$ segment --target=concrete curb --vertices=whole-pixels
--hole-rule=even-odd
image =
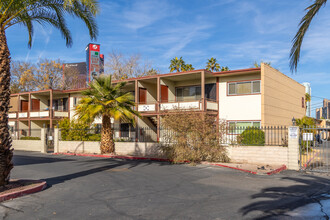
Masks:
[[[172,161],[168,159],[158,158],[140,157],[132,156],[123,156],[109,155],[89,154],[85,154],[65,153],[53,153],[53,155],[59,155],[78,156],[92,157],[111,158],[121,159],[138,160],[146,160],[157,161],[168,162],[172,162]],[[242,169],[235,167],[225,165],[216,163],[205,162],[201,162],[201,164],[203,164],[217,166],[233,169],[240,171],[250,173],[250,174],[261,175],[256,172],[248,170]],[[268,175],[272,175],[280,172],[287,169],[288,168],[284,165],[281,166],[281,167],[277,169],[270,172],[266,173]]]
[[[47,184],[46,181],[41,181],[39,184],[34,187],[29,189],[25,189],[15,192],[8,193],[6,194],[0,195],[0,202],[1,202],[23,196],[34,193],[41,191],[46,188]]]

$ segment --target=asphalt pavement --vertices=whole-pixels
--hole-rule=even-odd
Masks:
[[[188,165],[173,165],[165,162],[145,161],[136,161],[105,158],[66,156],[15,151],[14,161],[15,167],[12,172],[12,178],[29,179],[42,179],[47,181],[48,187],[44,191],[1,203],[0,204],[0,218],[7,219],[138,219],[305,219],[327,219],[330,214],[329,196],[330,192],[330,177],[326,175],[305,174],[293,171],[285,171],[279,174],[268,176],[255,175],[226,168],[203,165],[194,166]]]

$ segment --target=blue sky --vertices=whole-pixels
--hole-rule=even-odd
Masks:
[[[299,82],[310,82],[312,87],[312,109],[321,106],[322,99],[316,97],[330,98],[330,6],[324,6],[313,22],[304,42],[297,74],[292,74],[289,69],[289,54],[291,46],[291,41],[295,34],[298,24],[304,13],[304,8],[311,4],[312,0],[168,0],[104,0],[100,1],[101,12],[97,18],[99,29],[99,36],[96,42],[101,44],[101,53],[107,54],[113,50],[129,55],[139,53],[145,59],[151,62],[154,67],[164,73],[169,72],[168,67],[171,59],[176,56],[182,56],[185,61],[192,64],[196,69],[205,68],[205,64],[208,58],[215,57],[221,65],[227,66],[231,69],[250,68],[254,61],[262,61],[271,62],[273,66]],[[68,23],[72,31],[74,45],[70,48],[66,48],[65,43],[60,34],[56,29],[36,25],[32,49],[28,49],[27,44],[28,36],[26,30],[20,26],[13,27],[7,31],[7,36],[11,55],[13,60],[28,60],[34,62],[41,58],[60,59],[66,62],[80,62],[85,61],[85,47],[90,41],[87,30],[81,22],[70,18]]]

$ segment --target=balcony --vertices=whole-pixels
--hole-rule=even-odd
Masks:
[[[42,118],[46,117],[48,118],[50,114],[49,115],[49,111],[36,111],[34,112],[30,112],[30,118]]]
[[[166,102],[150,104],[138,104],[138,111],[144,113],[151,113],[159,111],[165,111],[176,110],[180,109],[181,110],[185,110],[202,111],[203,109],[203,102],[201,98],[200,100],[196,100],[175,102]],[[205,100],[205,110],[208,111],[218,111],[218,104],[216,101],[210,100]]]
[[[52,116],[57,117],[69,117],[69,113],[66,111],[54,111],[54,115]]]
[[[141,112],[155,112],[156,110],[156,105],[158,104],[138,104],[138,111]]]
[[[8,118],[11,119],[16,119],[17,117],[17,112],[11,112],[8,114]]]
[[[18,118],[28,118],[28,112],[19,112],[18,114]]]

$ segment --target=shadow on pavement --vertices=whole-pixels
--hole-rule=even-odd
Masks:
[[[37,164],[50,163],[68,161],[72,161],[72,159],[54,158],[49,157],[45,157],[26,155],[20,155],[14,154],[13,160],[14,166],[30,165]]]
[[[244,207],[240,210],[244,216],[251,212],[256,211],[260,211],[264,214],[259,219],[267,219],[272,218],[285,217],[287,212],[306,205],[312,203],[318,203],[322,200],[329,199],[329,196],[325,195],[330,193],[330,182],[329,178],[325,178],[317,176],[307,176],[307,175],[302,178],[300,177],[283,177],[282,180],[290,180],[296,182],[297,184],[287,187],[272,187],[263,189],[261,192],[252,196],[253,199],[258,199],[258,202],[254,202]],[[264,199],[261,202],[260,199]]]
[[[75,173],[59,176],[44,179],[47,183],[48,188],[54,185],[70,180],[82,177],[111,169],[113,169],[117,167],[125,165],[129,165],[130,166],[124,168],[131,169],[137,166],[147,166],[151,164],[157,164],[161,166],[164,165],[169,165],[169,163],[150,161],[143,161],[125,160],[106,158],[107,159],[91,160],[85,161],[83,162],[87,164],[90,163],[92,164],[96,162],[103,161],[101,162],[112,163],[107,165],[93,168],[88,170],[80,171]],[[83,161],[78,161],[81,162]]]

